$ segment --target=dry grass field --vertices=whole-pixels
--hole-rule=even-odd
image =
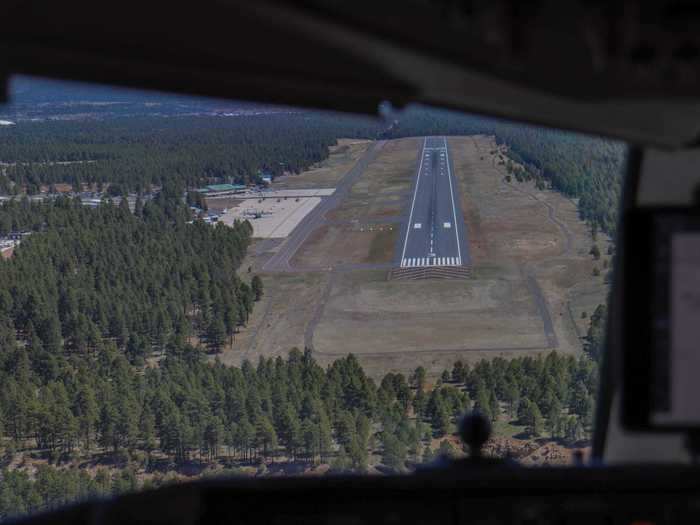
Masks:
[[[274,185],[275,189],[332,188],[336,185],[341,176],[345,174],[361,155],[365,152],[371,141],[358,139],[340,139],[335,147],[331,148],[329,158],[305,172],[298,175],[288,175],[276,178]]]
[[[313,316],[320,301],[325,287],[329,280],[331,274],[320,272],[286,273],[263,274],[265,290],[264,296],[256,306],[247,326],[242,329],[231,348],[226,349],[219,357],[223,363],[240,366],[245,358],[256,364],[260,356],[271,357],[286,356],[291,348],[304,348],[304,332],[309,321]]]
[[[392,261],[394,248],[399,232],[399,226],[395,224],[374,224],[362,226],[355,224],[346,225],[329,225],[321,227],[308,238],[300,250],[292,260],[294,266],[301,268],[327,267],[348,264],[379,263],[388,263]]]
[[[421,143],[420,139],[411,138],[389,141],[383,148],[380,155],[370,164],[361,178],[352,188],[350,193],[341,205],[328,215],[328,220],[341,221],[365,221],[375,219],[385,220],[398,219],[405,210],[410,198],[417,160]]]
[[[434,377],[458,359],[472,361],[485,357],[508,357],[551,350],[551,341],[545,337],[541,302],[537,302],[532,283],[539,289],[552,322],[558,352],[580,353],[588,319],[597,305],[605,301],[604,258],[596,262],[588,253],[593,242],[586,225],[579,220],[574,202],[553,191],[537,191],[532,183],[505,183],[505,166],[497,164],[496,143],[489,137],[450,137],[450,151],[462,205],[473,263],[473,278],[466,280],[387,281],[387,269],[352,269],[352,264],[385,263],[392,260],[402,220],[408,208],[421,140],[412,138],[388,142],[337,208],[326,215],[326,224],[310,235],[292,260],[293,268],[319,270],[310,272],[262,274],[266,293],[251,319],[223,360],[232,363],[285,354],[291,347],[312,343],[316,358],[324,365],[349,352],[354,352],[370,375],[377,378],[390,371],[409,372],[420,364]],[[367,146],[344,142],[325,163],[298,177],[285,177],[285,183],[297,188],[329,185],[351,167]],[[252,250],[248,262],[256,273],[270,253]],[[608,242],[599,235],[598,244],[605,255]],[[600,268],[601,276],[593,276],[594,265]]]

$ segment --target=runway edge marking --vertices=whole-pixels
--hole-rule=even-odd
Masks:
[[[452,184],[452,178],[449,159],[448,143],[445,136],[443,138],[445,146],[446,160],[451,199],[452,204],[454,224],[458,224],[456,216],[456,212],[455,205],[453,189]],[[461,250],[459,237],[458,233],[459,227],[454,228],[458,251],[458,257],[461,264]]]
[[[405,236],[401,259],[403,260],[405,256],[407,245],[408,238],[411,230],[410,226],[412,223],[412,217],[413,213],[418,190],[420,182],[420,178],[422,170],[425,151],[427,141],[427,137],[424,137],[424,141],[419,160],[419,168],[415,186],[414,191],[408,223],[408,227],[406,229],[406,234]]]

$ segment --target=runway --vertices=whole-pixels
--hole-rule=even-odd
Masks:
[[[463,217],[461,212],[456,181],[454,177],[447,141],[445,137],[424,137],[416,177],[408,220],[403,229],[403,240],[401,248],[400,265],[403,268],[437,266],[467,266],[471,264]]]

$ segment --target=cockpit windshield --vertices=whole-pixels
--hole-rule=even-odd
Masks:
[[[249,103],[200,99],[16,77],[10,88],[11,102],[0,109],[0,519],[53,508],[70,502],[213,476],[253,476],[404,473],[441,456],[465,455],[455,425],[463,412],[477,409],[492,422],[494,433],[484,452],[530,466],[568,464],[577,451],[589,451],[599,376],[625,146],[617,142],[460,113],[415,106],[379,119]]]

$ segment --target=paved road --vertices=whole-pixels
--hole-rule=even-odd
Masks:
[[[417,172],[408,220],[403,229],[400,262],[400,267],[449,266],[470,265],[470,260],[463,217],[460,208],[456,181],[454,177],[447,141],[444,137],[426,137],[423,142]]]

